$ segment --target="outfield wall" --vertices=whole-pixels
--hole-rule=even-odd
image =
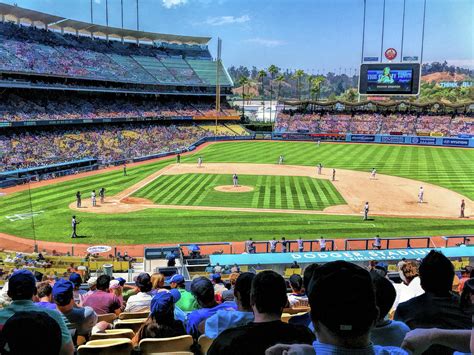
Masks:
[[[383,135],[377,134],[373,135],[367,134],[346,134],[346,142],[367,143],[397,144],[419,145],[434,146],[464,147],[474,148],[474,138],[467,135],[458,137],[439,137],[417,136],[391,135]]]

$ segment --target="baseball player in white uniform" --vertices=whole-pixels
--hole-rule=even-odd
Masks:
[[[376,170],[374,167],[371,172],[371,179],[375,179],[376,177]]]
[[[282,165],[284,160],[284,156],[282,155],[280,155],[279,158],[279,163],[277,164]]]
[[[202,165],[203,160],[201,156],[198,158],[198,167],[201,167]]]
[[[94,189],[91,193],[92,206],[95,207],[96,205],[96,194]]]
[[[423,203],[424,195],[424,190],[422,186],[421,186],[419,190],[418,197],[418,203]]]
[[[238,177],[236,173],[234,173],[233,176],[233,186],[236,187],[238,186]]]
[[[318,175],[321,175],[322,174],[322,170],[323,166],[322,163],[319,163],[317,166],[318,171]]]
[[[369,202],[366,202],[364,206],[364,216],[363,220],[368,220],[369,206]]]

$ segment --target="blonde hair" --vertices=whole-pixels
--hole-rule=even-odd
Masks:
[[[231,273],[229,277],[229,281],[232,286],[234,286],[236,282],[237,278],[241,275],[238,273]]]
[[[155,273],[151,275],[151,277],[152,289],[156,289],[163,288],[164,286],[165,281],[165,277],[163,274],[159,273]]]
[[[110,293],[112,293],[116,296],[118,297],[122,296],[122,287],[117,287],[119,288],[110,289]]]

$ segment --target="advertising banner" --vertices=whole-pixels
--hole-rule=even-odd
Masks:
[[[404,143],[405,137],[401,136],[382,136],[381,138],[381,142],[384,143]]]
[[[375,140],[375,135],[352,135],[350,138],[352,142],[374,142]]]

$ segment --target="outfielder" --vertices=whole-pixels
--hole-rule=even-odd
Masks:
[[[465,203],[464,199],[462,199],[460,209],[460,218],[465,218]]]
[[[238,186],[238,177],[236,173],[234,173],[233,176],[233,186],[236,187]]]
[[[127,176],[127,167],[125,163],[123,165],[123,176]]]
[[[419,190],[418,197],[418,203],[423,203],[424,194],[424,190],[422,186],[421,186]]]
[[[323,166],[322,163],[319,163],[317,166],[318,171],[318,175],[321,175],[322,174],[322,170]]]
[[[334,168],[332,171],[332,181],[335,181],[336,171]]]
[[[201,156],[198,158],[198,167],[201,167],[202,165],[203,160]]]

